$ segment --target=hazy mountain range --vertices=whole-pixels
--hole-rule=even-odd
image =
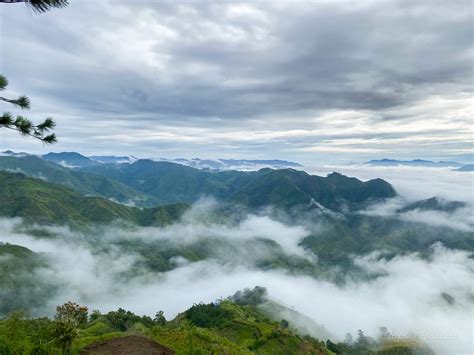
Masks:
[[[155,304],[155,295],[170,292],[160,298],[161,302],[178,294],[188,306],[203,299],[195,291],[209,288],[205,285],[230,285],[224,295],[232,294],[239,285],[258,285],[274,280],[272,292],[278,292],[296,282],[301,289],[312,283],[320,284],[319,293],[329,286],[331,295],[347,288],[352,300],[351,285],[375,285],[386,277],[398,286],[397,269],[386,272],[383,265],[394,263],[428,263],[429,269],[438,277],[437,264],[447,265],[443,258],[446,253],[467,266],[464,253],[474,250],[473,226],[470,207],[466,203],[433,197],[417,201],[408,201],[401,197],[390,183],[378,178],[364,181],[335,172],[320,177],[298,169],[286,168],[243,171],[220,169],[200,169],[172,162],[120,157],[86,157],[77,153],[48,154],[41,157],[23,153],[5,153],[0,158],[0,232],[4,243],[0,245],[0,316],[16,309],[24,309],[35,315],[42,315],[72,294],[95,307],[126,302],[122,295],[129,295],[133,306]],[[223,351],[231,350],[219,336],[233,340],[239,346],[248,346],[247,341],[270,350],[277,344],[291,352],[300,345],[324,351],[337,345],[297,337],[308,333],[316,337],[332,337],[329,331],[314,322],[325,315],[323,311],[310,319],[277,303],[266,304],[268,308],[255,310],[236,305],[234,300],[227,304],[226,323],[245,328],[245,337],[234,340],[234,330],[214,325],[221,318],[219,314],[191,316],[201,307],[207,313],[214,305],[191,308],[171,322],[166,329],[171,332],[183,330],[176,326],[184,319],[191,319],[198,332],[212,324],[210,332]],[[431,285],[429,301],[447,311],[469,304],[468,291],[445,282],[446,287]],[[100,317],[100,326],[114,332],[117,314]],[[290,317],[291,331],[280,333],[277,321]],[[152,329],[153,323],[129,313],[136,322],[144,322],[145,329]],[[267,329],[252,337],[249,332],[256,327]],[[178,349],[184,342],[175,340],[166,344]],[[176,288],[189,284],[196,288],[179,292]],[[340,343],[340,351],[352,351],[349,344]],[[404,344],[401,351],[411,351],[415,343]],[[97,322],[88,324],[94,337]],[[174,299],[168,307],[177,307]],[[130,325],[122,329],[135,329]],[[316,306],[311,302],[310,311]]]
[[[346,251],[374,250],[386,244],[404,250],[416,250],[437,240],[465,249],[473,238],[462,230],[430,229],[425,225],[424,237],[420,238],[417,233],[422,224],[404,222],[398,218],[413,212],[422,213],[431,211],[453,213],[466,207],[464,203],[433,198],[417,202],[405,203],[389,183],[381,179],[362,181],[335,172],[323,177],[292,169],[272,169],[266,168],[256,171],[207,171],[169,162],[158,162],[150,160],[138,160],[132,163],[84,165],[80,168],[70,168],[30,155],[0,157],[1,196],[3,203],[0,210],[1,215],[11,217],[21,217],[31,222],[66,224],[78,226],[94,223],[111,223],[117,219],[142,226],[165,225],[177,221],[186,210],[204,198],[213,198],[220,207],[212,213],[217,220],[239,219],[247,213],[269,213],[276,218],[307,224],[314,220],[327,226],[325,232],[316,239],[313,248],[336,251],[341,248]],[[393,200],[398,201],[392,215],[386,216],[370,210],[371,206]],[[311,236],[304,243],[311,246]],[[400,234],[405,234],[404,239],[400,239]]]
[[[175,163],[200,169],[219,170],[257,170],[264,167],[275,168],[294,168],[303,166],[297,163],[278,159],[268,160],[229,159],[214,159],[216,160],[195,158],[191,159],[178,158],[174,159],[156,158],[143,159],[145,160],[162,161]],[[85,156],[76,152],[63,152],[59,153],[50,153],[38,156],[42,159],[56,163],[66,167],[79,168],[101,164],[115,164],[132,163],[139,159],[133,156]],[[18,156],[32,155],[27,153],[18,153],[11,151],[3,151],[0,156]]]
[[[467,164],[462,166],[455,170],[460,171],[474,171],[474,164]]]
[[[258,170],[265,167],[274,169],[297,168],[301,168],[304,166],[298,163],[284,160],[274,159],[261,160],[249,159],[206,159],[194,158],[190,159],[180,158],[171,159],[163,158],[146,158],[142,159],[132,156],[116,156],[112,155],[96,156],[85,156],[76,152],[62,152],[60,153],[49,153],[37,156],[42,159],[56,163],[65,167],[76,168],[81,168],[104,164],[117,164],[132,163],[138,160],[150,160],[160,162],[169,162],[204,170],[232,170],[251,171]],[[385,159],[373,160],[368,161],[362,164],[369,166],[381,166],[394,167],[399,166],[452,168],[458,171],[474,171],[473,164],[465,164],[453,161],[434,161],[421,159],[407,160]],[[20,157],[33,154],[21,152],[5,151],[0,153],[0,156],[13,156]]]
[[[450,167],[454,168],[463,166],[463,164],[458,162],[450,161],[433,161],[420,159],[408,160],[384,159],[378,160],[371,160],[365,163],[366,165],[377,166],[407,166],[430,167]]]

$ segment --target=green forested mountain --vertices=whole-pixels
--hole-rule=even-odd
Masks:
[[[22,173],[26,175],[43,179],[49,182],[67,186],[84,195],[100,196],[116,200],[123,203],[133,202],[139,205],[153,205],[152,201],[144,195],[125,185],[103,176],[64,167],[55,163],[47,161],[35,156],[28,155],[23,157],[5,156],[0,156],[0,169],[5,170]]]
[[[305,172],[291,169],[272,170],[268,168],[250,172],[232,171],[212,172],[193,168],[173,163],[141,160],[131,164],[95,164],[79,169],[71,169],[45,161],[35,156],[11,157],[0,157],[0,169],[22,172],[30,176],[43,178],[52,182],[70,187],[82,194],[100,196],[114,199],[120,202],[131,203],[144,207],[161,204],[167,204],[180,202],[191,203],[203,196],[212,196],[221,201],[227,201],[233,204],[241,204],[251,208],[270,206],[288,208],[300,205],[309,205],[314,201],[325,207],[336,210],[351,207],[360,208],[370,201],[392,197],[397,194],[391,185],[380,179],[365,182],[336,173],[331,174],[326,177],[312,176]]]
[[[40,179],[27,177],[23,174],[0,171],[0,215],[8,217],[21,217],[28,221],[45,223],[66,224],[77,225],[91,223],[110,223],[116,220],[121,220],[141,225],[162,225],[177,219],[187,206],[183,204],[177,204],[147,209],[141,209],[120,204],[98,197],[88,197],[81,195],[69,188],[56,184],[49,183]]]
[[[288,208],[299,205],[308,205],[314,201],[327,208],[338,210],[352,206],[358,208],[364,207],[367,202],[396,196],[396,192],[390,184],[380,179],[371,180],[367,182],[363,182],[355,178],[350,178],[338,173],[332,173],[326,177],[314,176],[310,175],[305,172],[291,169],[274,170],[268,169],[263,169],[253,174],[252,179],[231,197],[232,201],[241,202],[252,207],[273,206]]]
[[[215,222],[232,221],[232,218],[244,218],[235,213],[235,205],[241,204],[253,208],[268,206],[279,207],[273,216],[277,220],[282,218],[291,224],[305,225],[311,232],[316,224],[319,228],[302,241],[302,245],[316,253],[323,264],[346,263],[349,253],[361,254],[381,249],[397,252],[426,250],[433,242],[440,241],[450,247],[467,250],[474,250],[474,239],[471,233],[443,227],[433,227],[426,224],[402,221],[398,218],[371,216],[347,211],[342,215],[311,208],[311,200],[336,210],[339,205],[361,208],[370,200],[390,196],[395,193],[390,185],[382,180],[361,181],[334,173],[324,178],[293,170],[276,170],[266,169],[251,173],[234,172],[210,173],[170,163],[153,163],[147,179],[146,169],[139,169],[141,177],[150,181],[157,180],[157,190],[168,194],[164,201],[170,201],[172,196],[188,196],[187,201],[197,197],[203,186],[215,191],[217,185],[222,196],[229,194],[228,189],[215,183],[220,179],[237,191],[232,193],[220,210],[212,217]],[[177,221],[188,206],[182,203],[143,209],[124,205],[99,197],[84,196],[64,186],[6,171],[0,171],[0,215],[8,217],[22,217],[27,221],[78,226],[94,223],[107,224],[119,220],[142,226],[163,225]],[[163,260],[155,258],[153,264],[166,265],[173,255],[185,255],[193,260],[199,260],[212,256],[212,245],[203,240],[199,245],[185,247],[186,251],[176,251]],[[283,265],[288,268],[308,269],[296,259],[291,263],[283,258],[269,258],[261,266]],[[436,200],[420,201],[419,206],[432,206]],[[142,251],[147,255],[155,247],[149,246]],[[137,168],[132,163],[126,170]],[[159,246],[154,256],[161,254]],[[130,245],[131,249],[140,248],[136,245]],[[178,194],[180,184],[185,186]],[[59,171],[62,176],[70,176],[66,173]],[[115,168],[105,167],[116,173]],[[147,166],[149,161],[141,162]],[[108,178],[107,183],[114,181]],[[156,170],[161,170],[160,176]],[[275,250],[274,256],[279,255]]]
[[[99,175],[105,176],[134,188],[136,190],[153,197],[160,203],[169,203],[179,201],[191,203],[205,195],[211,195],[219,199],[224,199],[229,197],[250,179],[251,174],[246,172],[232,171],[217,173],[213,173],[173,163],[165,162],[157,162],[149,160],[140,160],[132,164],[122,164],[118,165],[112,164],[95,166],[82,169],[84,171],[92,172]]]
[[[268,168],[253,172],[227,171],[223,172],[210,172],[166,162],[156,162],[149,160],[140,160],[132,164],[110,165],[101,165],[89,167],[84,170],[108,177],[131,187],[154,198],[161,203],[170,203],[178,201],[187,202],[193,202],[203,195],[211,195],[217,198],[243,204],[250,207],[261,207],[271,205],[279,207],[290,207],[303,204],[309,204],[313,200],[328,208],[338,209],[341,205],[361,204],[373,200],[393,197],[397,194],[391,185],[380,179],[363,182],[357,179],[334,173],[327,177],[311,176],[305,172],[291,169],[272,170]]]

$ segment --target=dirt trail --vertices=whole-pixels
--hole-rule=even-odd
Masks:
[[[128,336],[97,342],[89,345],[82,350],[81,355],[101,354],[106,355],[160,355],[170,355],[174,354],[174,351],[148,338],[140,336]]]

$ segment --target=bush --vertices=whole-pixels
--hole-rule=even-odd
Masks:
[[[233,315],[230,311],[223,308],[219,305],[212,303],[209,304],[195,304],[185,313],[185,317],[191,322],[195,325],[200,327],[209,328],[217,327],[230,320],[233,319]]]

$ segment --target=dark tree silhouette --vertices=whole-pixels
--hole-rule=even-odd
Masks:
[[[40,140],[46,144],[52,144],[58,142],[55,134],[50,132],[56,125],[53,119],[49,117],[45,119],[42,123],[36,125],[26,117],[19,115],[15,117],[8,112],[4,112],[0,117],[0,128],[4,128],[17,131],[22,135],[32,137]],[[27,110],[30,109],[30,101],[27,96],[22,95],[15,99],[11,99],[0,96],[0,101],[7,102],[23,110]],[[8,81],[6,77],[0,74],[0,91],[2,91],[8,86]]]
[[[48,11],[53,8],[59,8],[64,7],[68,5],[68,0],[0,0],[1,3],[17,3],[24,2],[35,11],[38,12],[44,12]]]

